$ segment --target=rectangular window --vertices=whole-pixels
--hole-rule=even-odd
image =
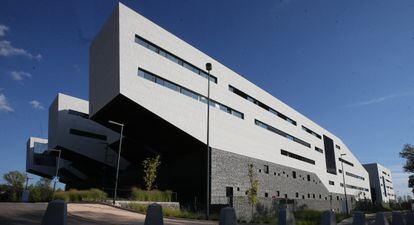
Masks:
[[[146,79],[162,86],[170,89],[180,93],[186,96],[190,97],[203,103],[207,103],[207,99],[203,96],[186,88],[180,86],[156,75],[140,68],[138,70],[138,76],[142,78]],[[212,108],[216,108],[221,110],[241,119],[244,119],[244,114],[240,112],[222,104],[210,99],[210,105]]]
[[[329,180],[329,185],[334,185],[334,181]]]
[[[324,135],[323,136],[325,153],[325,157],[327,172],[333,174],[337,175],[337,169],[336,164],[334,147],[333,140],[330,138]]]
[[[354,165],[354,164],[348,161],[341,158],[339,158],[339,162],[340,161],[348,165],[353,167]]]
[[[184,60],[167,51],[137,35],[135,35],[135,42],[144,47],[166,58],[175,63],[180,65],[189,70],[207,79],[209,77],[208,73],[207,73],[191,64]],[[217,83],[217,79],[214,75],[210,75],[210,81]]]
[[[292,171],[292,176],[295,180],[296,178],[296,171]]]
[[[300,139],[286,133],[278,129],[264,123],[256,119],[255,120],[255,124],[270,131],[286,138],[296,142],[309,148],[312,146],[308,143]]]
[[[268,165],[264,165],[264,173],[269,174],[269,166]]]
[[[302,130],[303,130],[312,135],[318,138],[319,139],[321,139],[321,135],[320,135],[306,127],[302,125]]]
[[[277,116],[286,121],[296,126],[297,125],[296,121],[277,111],[271,108],[265,104],[261,102],[253,97],[230,85],[229,86],[229,91],[233,92],[234,94],[238,95],[243,98],[253,103]]]
[[[320,148],[315,146],[315,150],[321,153],[323,153],[323,150]]]
[[[281,149],[281,155],[282,155],[298,160],[311,164],[315,165],[315,161],[305,157],[289,152],[285,150]]]
[[[311,181],[310,175],[308,173],[307,177],[307,181]]]
[[[91,138],[102,140],[107,140],[107,137],[104,135],[94,133],[80,130],[74,129],[70,129],[69,133],[75,135]]]
[[[338,145],[336,145],[334,146],[338,149],[340,149],[342,148]]]

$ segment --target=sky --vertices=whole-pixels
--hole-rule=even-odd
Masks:
[[[411,194],[407,184],[408,174],[403,173],[401,168],[404,162],[397,154],[405,143],[414,144],[414,32],[414,2],[410,0],[391,1],[387,0],[318,0],[206,1],[177,0],[173,1],[144,0],[126,0],[122,2],[149,19],[227,66],[341,138],[362,163],[378,162],[391,169],[395,188],[399,195]],[[25,171],[26,142],[29,136],[47,137],[48,107],[58,92],[88,99],[88,52],[91,42],[116,5],[117,1],[102,0],[90,1],[69,1],[3,0],[0,7],[0,174],[13,170]]]

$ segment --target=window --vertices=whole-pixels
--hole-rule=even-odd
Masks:
[[[329,180],[329,185],[334,185],[334,181]]]
[[[268,197],[268,193],[266,191],[265,193],[265,197],[267,198]]]
[[[289,152],[285,150],[281,149],[281,154],[288,157],[298,160],[311,164],[315,165],[315,161],[305,157]]]
[[[269,174],[269,166],[268,165],[264,165],[264,173]]]
[[[324,146],[325,154],[325,160],[326,164],[327,172],[333,174],[337,175],[337,170],[335,156],[334,144],[333,140],[325,135],[323,135]]]
[[[146,79],[167,88],[180,93],[184,95],[192,98],[206,104],[207,103],[207,99],[203,96],[190,90],[180,86],[176,84],[149,72],[139,68],[138,71],[138,76],[142,78]],[[210,99],[210,103],[209,103],[212,108],[216,108],[221,110],[234,116],[241,119],[244,119],[244,114],[240,112],[222,104]]]
[[[255,124],[258,126],[268,130],[279,135],[284,137],[288,139],[296,142],[309,148],[312,146],[308,143],[300,139],[286,133],[280,130],[262,122],[256,119],[255,120]]]
[[[309,199],[311,195],[308,193],[308,197]]]
[[[344,173],[348,176],[358,179],[363,180],[365,180],[365,178],[361,176],[348,172]]]
[[[229,86],[229,91],[230,91],[249,101],[268,111],[282,119],[296,126],[297,124],[297,122],[283,114],[273,109],[261,102],[251,96],[250,96],[238,89],[230,85]]]
[[[292,176],[295,180],[296,178],[296,171],[292,171]]]
[[[315,199],[315,194],[313,194],[313,198]]]
[[[69,132],[71,134],[85,137],[97,139],[101,140],[105,140],[106,142],[107,138],[105,135],[103,135],[94,133],[80,130],[74,129],[70,129]]]
[[[339,158],[339,162],[340,161],[344,163],[353,167],[354,165],[354,164],[348,161],[341,158]]]
[[[277,196],[279,197],[280,196],[280,192],[278,190],[277,192]]]
[[[311,179],[309,173],[307,176],[307,181],[310,181]]]
[[[299,193],[297,191],[296,193],[296,198],[300,197],[299,196]]]
[[[180,65],[189,70],[207,79],[209,75],[207,73],[191,64],[169,52],[152,43],[137,35],[135,35],[135,42],[144,47],[166,58],[175,63]],[[217,83],[217,79],[214,75],[210,75],[210,81]]]
[[[312,135],[318,138],[319,139],[321,139],[321,135],[320,135],[308,128],[302,125],[302,130],[303,130]]]
[[[89,118],[89,115],[86,113],[84,113],[70,109],[68,110],[68,114],[69,114],[82,117],[85,118]]]
[[[334,146],[338,149],[340,149],[342,148],[338,145],[336,145]]]
[[[320,148],[315,146],[315,150],[321,153],[323,153],[323,150]]]

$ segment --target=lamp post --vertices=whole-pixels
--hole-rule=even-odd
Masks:
[[[56,184],[58,180],[58,174],[60,163],[61,154],[61,150],[55,149],[51,149],[50,152],[58,152],[58,157],[56,169],[54,180],[53,193],[55,192]]]
[[[346,189],[345,174],[344,168],[343,165],[343,161],[342,156],[347,155],[344,153],[342,154],[340,154],[341,163],[343,178],[343,186],[344,188],[345,202],[347,215],[349,212],[348,203]]]
[[[212,69],[212,64],[210,63],[206,63],[206,70],[208,71],[208,75],[207,80],[208,80],[207,99],[207,135],[206,139],[207,147],[207,177],[206,196],[206,217],[207,221],[209,219],[210,195],[210,154],[209,135],[209,126],[210,120],[209,122],[210,104],[210,72]]]
[[[108,122],[111,124],[113,124],[121,127],[120,138],[118,154],[117,163],[116,176],[115,180],[115,184],[113,200],[113,205],[115,205],[116,196],[117,194],[118,178],[119,172],[120,156],[122,147],[122,143],[123,133],[124,124],[116,122],[109,120]]]

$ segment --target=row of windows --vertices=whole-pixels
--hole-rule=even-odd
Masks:
[[[314,146],[315,150],[321,153],[323,153],[323,150],[320,148],[315,146],[315,148]]]
[[[354,165],[354,164],[348,161],[341,158],[339,158],[339,162],[340,161],[344,163],[353,167]]]
[[[356,186],[352,185],[346,184],[346,188],[357,190],[368,192],[369,190],[366,188]],[[342,187],[344,186],[343,183],[340,183],[341,188]]]
[[[279,117],[296,126],[297,125],[296,121],[295,121],[283,114],[277,111],[263,103],[250,96],[238,89],[230,85],[229,86],[229,90],[234,93],[246,99],[251,102],[268,111]]]
[[[176,63],[193,72],[207,79],[209,76],[209,74],[206,72],[193,65],[186,61],[178,57],[167,51],[137,35],[135,35],[135,42],[148,49]],[[211,75],[210,76],[210,81],[217,83],[217,79],[215,76]]]
[[[345,173],[345,174],[351,177],[353,177],[357,179],[365,180],[365,178],[361,176],[348,172]]]
[[[89,115],[88,114],[77,111],[70,109],[68,110],[68,114],[69,114],[82,117],[85,118],[89,118]]]
[[[269,167],[268,165],[264,165],[263,170],[262,169],[258,169],[258,172],[261,173],[262,173],[262,170],[265,174],[269,174]],[[292,171],[292,178],[295,179],[297,178],[297,173],[296,171]],[[306,176],[307,181],[311,181],[311,177],[308,173]],[[286,175],[286,177],[289,177],[289,174],[284,171],[282,171],[283,176]],[[276,175],[281,176],[281,173],[274,172],[273,174],[276,176]],[[313,181],[314,183],[318,183],[319,182],[314,179]],[[303,175],[299,174],[299,178],[302,178],[302,176]],[[303,177],[303,180],[305,180],[305,177]]]
[[[320,139],[322,138],[321,135],[320,135],[308,128],[302,125],[302,129],[308,133]]]
[[[264,123],[256,119],[255,118],[255,123],[256,125],[268,130],[272,132],[280,135],[289,139],[305,146],[309,148],[312,146],[308,143],[302,140],[284,132],[278,129]]]
[[[138,76],[144,78],[162,86],[163,86],[175,91],[192,98],[199,101],[203,103],[207,103],[207,98],[201,95],[190,90],[173,83],[158,76],[149,72],[139,68],[138,72]],[[244,114],[238,111],[224,105],[220,103],[214,101],[210,99],[210,106],[221,110],[241,119],[244,119]]]
[[[281,154],[285,156],[299,160],[307,163],[315,165],[315,161],[305,157],[289,152],[285,150],[281,149]]]
[[[102,140],[106,141],[107,139],[107,137],[105,135],[99,134],[94,133],[80,130],[74,129],[70,129],[69,133],[75,135],[91,138],[98,139],[98,140]]]

